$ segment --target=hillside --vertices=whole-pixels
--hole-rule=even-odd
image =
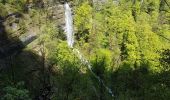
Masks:
[[[0,100],[169,100],[170,98],[170,0],[0,0]]]

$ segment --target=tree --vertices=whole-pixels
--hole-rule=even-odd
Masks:
[[[82,40],[88,41],[89,36],[88,38],[88,36],[90,32],[90,30],[92,26],[92,9],[90,5],[89,6],[88,2],[86,2],[84,3],[78,7],[76,8],[75,13],[76,14],[74,20],[75,18],[74,22],[75,20],[75,26],[77,30],[75,31],[77,31],[76,34],[77,39],[79,40],[84,39]]]

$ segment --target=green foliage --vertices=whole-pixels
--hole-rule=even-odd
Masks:
[[[106,49],[99,49],[98,51],[97,49],[94,55],[92,55],[91,60],[92,63],[103,62],[105,63],[103,66],[104,67],[105,65],[105,69],[109,70],[108,71],[112,69],[110,68],[112,64],[112,55],[111,51],[110,51]],[[100,66],[102,67],[102,65]],[[96,61],[97,59],[97,62]]]
[[[55,48],[52,48],[54,49],[50,52],[55,54],[52,54],[52,59],[57,63],[61,63],[61,65],[66,63],[67,62],[72,62],[72,64],[75,60],[75,57],[71,51],[68,47],[66,42],[61,42],[60,44],[59,42]]]
[[[116,99],[121,100],[169,100],[170,92],[170,82],[169,80],[170,76],[169,71],[170,63],[169,65],[170,29],[170,14],[167,2],[164,0],[119,0],[115,1],[109,0],[106,2],[100,3],[100,0],[98,0],[99,3],[93,3],[92,0],[71,0],[70,3],[73,4],[75,36],[75,43],[74,48],[78,48],[91,64],[93,73],[87,67],[87,65],[83,65],[80,59],[78,59],[78,54],[73,49],[68,47],[65,38],[65,32],[59,32],[56,21],[49,19],[48,10],[42,8],[36,9],[38,2],[35,0],[35,8],[29,10],[28,14],[23,16],[28,16],[20,23],[26,31],[27,28],[37,32],[39,37],[30,48],[36,47],[40,49],[38,53],[40,57],[34,58],[38,61],[43,58],[43,64],[37,64],[37,66],[43,66],[44,70],[39,67],[32,66],[35,75],[28,75],[31,76],[36,76],[41,81],[36,81],[37,83],[32,82],[32,84],[26,86],[32,88],[37,88],[36,92],[43,86],[42,79],[48,77],[47,83],[51,85],[54,92],[50,95],[53,100],[113,100],[104,85],[102,85],[100,81],[94,77],[96,75],[102,79],[105,84],[112,89]],[[16,100],[20,99],[29,100],[29,92],[20,86],[8,86],[2,90],[4,91],[3,100]],[[1,16],[6,16],[10,11],[22,11],[26,0],[7,0],[6,4],[0,3],[0,8]],[[1,87],[9,81],[8,75],[4,75],[0,74],[4,81],[1,86]],[[33,96],[34,96],[40,93],[35,93],[34,89],[29,89]],[[22,80],[21,76],[18,75],[19,71],[19,66],[18,69],[15,77]],[[24,68],[26,69],[33,65],[33,60],[31,65],[24,64]],[[30,62],[23,59],[23,62]],[[48,6],[54,8],[50,5],[45,5]],[[45,53],[44,56],[41,50]],[[14,10],[10,9],[14,7]],[[41,83],[38,88],[37,86]]]
[[[1,100],[31,100],[30,95],[29,97],[29,92],[26,88],[25,90],[24,87],[22,86],[24,86],[23,82],[19,82],[21,83],[17,83],[16,86],[8,86],[4,88],[3,87],[4,95],[5,96],[2,96]]]
[[[5,4],[9,4],[14,8],[12,9],[17,9],[19,11],[23,11],[24,9],[24,5],[25,7],[26,0],[0,0],[0,4],[1,3],[5,5]]]
[[[76,8],[75,13],[76,13],[75,17],[74,21],[75,19],[75,26],[77,30],[77,37],[78,39],[82,38],[83,39],[87,39],[91,28],[92,26],[92,9],[90,5],[86,2],[84,3],[80,6]]]

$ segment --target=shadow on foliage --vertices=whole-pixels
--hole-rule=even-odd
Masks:
[[[111,88],[115,96],[113,99],[105,88],[93,75],[90,71],[81,71],[82,68],[79,66],[85,66],[80,64],[68,62],[63,63],[63,65],[59,67],[48,65],[46,68],[46,62],[43,56],[38,55],[32,51],[23,50],[25,46],[21,40],[18,37],[14,38],[10,38],[5,30],[5,26],[3,24],[4,18],[0,16],[0,89],[8,85],[15,85],[17,82],[24,81],[26,87],[31,93],[31,94],[35,100],[51,100],[48,98],[53,98],[57,100],[114,100],[112,99],[119,100],[170,100],[170,71],[166,70],[159,73],[154,73],[149,70],[149,63],[144,63],[139,67],[132,69],[130,66],[124,65],[115,71],[108,71],[106,68],[105,59],[97,60],[92,63],[94,73],[102,79],[107,86]],[[164,62],[169,66],[169,50],[165,50],[162,54],[164,56],[160,61]],[[3,96],[3,91],[0,90],[0,96]],[[63,68],[61,69],[50,69],[52,68]]]
[[[8,86],[16,86],[18,82],[24,82],[25,84],[25,88],[31,91],[32,98],[36,96],[36,100],[38,100],[41,98],[43,98],[43,100],[48,100],[48,96],[49,96],[51,91],[51,87],[49,82],[48,80],[49,78],[48,69],[44,67],[45,64],[42,56],[37,55],[35,52],[31,51],[24,50],[25,47],[34,40],[36,39],[35,33],[34,35],[29,35],[25,37],[12,37],[9,35],[11,34],[6,31],[6,26],[4,25],[4,21],[5,23],[7,17],[21,17],[19,13],[15,13],[8,15],[5,17],[0,16],[0,89],[0,97],[3,97],[4,93],[3,88],[7,87]]]
[[[121,67],[113,73],[112,74],[112,88],[114,91],[116,100],[130,100],[128,99],[135,100],[168,100],[170,95],[170,75],[170,71],[162,71],[159,73],[149,71],[149,66],[146,62],[139,67],[140,68],[133,69],[128,66],[123,66]]]

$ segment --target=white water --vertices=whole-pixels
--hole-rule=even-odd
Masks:
[[[105,85],[103,81],[104,80],[101,80],[99,76],[98,76],[93,72],[91,64],[89,63],[87,59],[85,59],[85,58],[80,52],[78,49],[74,48],[73,47],[74,41],[73,25],[73,21],[71,8],[69,7],[68,3],[65,3],[65,15],[66,27],[65,25],[66,30],[64,31],[66,31],[67,39],[68,46],[71,48],[73,48],[73,51],[74,54],[77,55],[80,60],[83,64],[87,66],[87,67],[95,78],[98,79],[99,82],[102,83],[105,88],[108,92],[113,98],[114,95],[110,88]]]
[[[74,43],[74,39],[73,26],[73,21],[71,8],[69,7],[68,3],[65,3],[64,7],[65,5],[65,20],[66,24],[65,31],[67,36],[67,40],[68,46],[72,48]]]

